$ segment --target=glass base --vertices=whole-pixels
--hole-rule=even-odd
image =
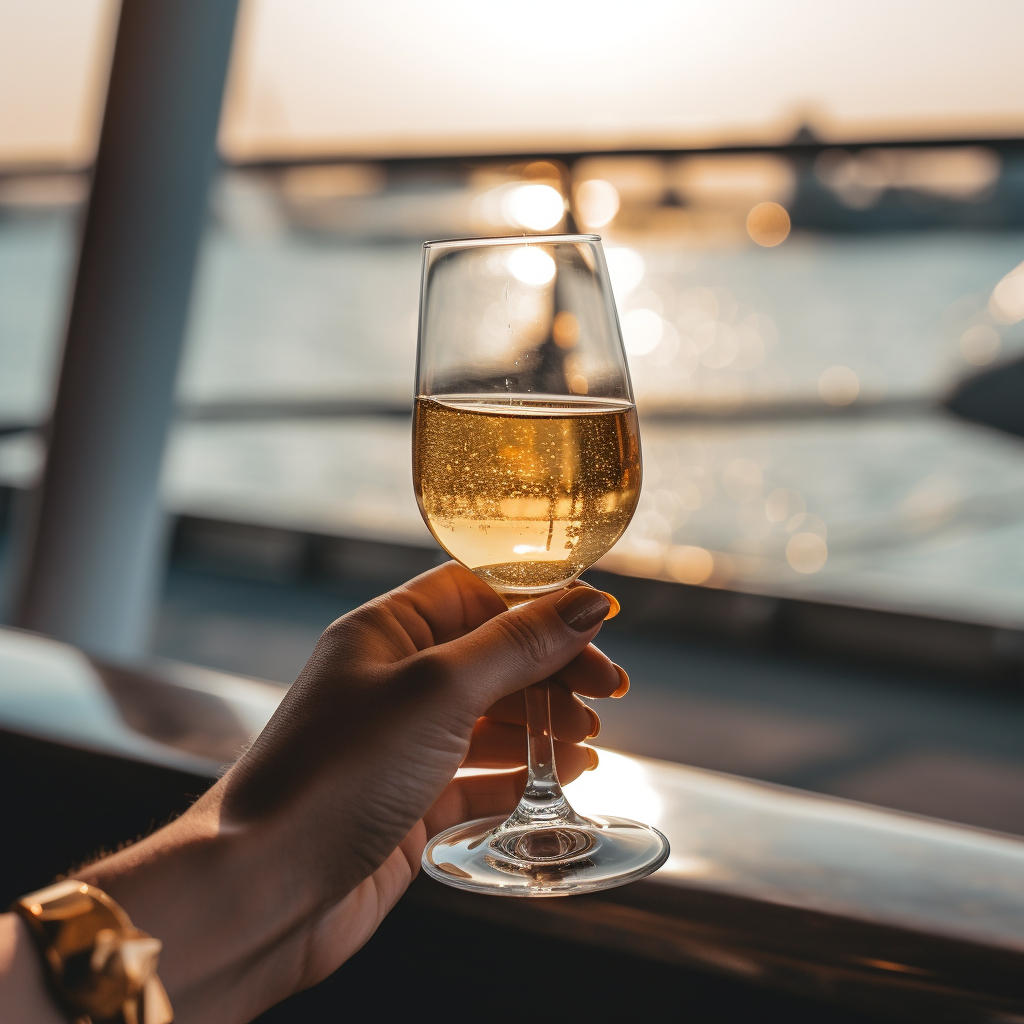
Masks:
[[[577,818],[572,822],[508,827],[506,817],[490,817],[458,825],[439,834],[426,845],[421,864],[428,875],[455,888],[493,895],[538,897],[577,894],[610,888],[643,878],[665,863],[669,854],[669,842],[658,830],[628,819],[616,817]]]

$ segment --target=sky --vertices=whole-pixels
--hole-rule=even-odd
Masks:
[[[1024,34],[1024,4],[1017,0],[860,0],[855,4],[833,0],[484,0],[243,0],[221,132],[222,151],[235,160],[296,156],[368,156],[693,146],[785,142],[805,123],[827,141],[1024,135],[1024,88],[1020,87],[1019,46]],[[0,164],[85,163],[95,143],[116,4],[113,0],[0,0]]]

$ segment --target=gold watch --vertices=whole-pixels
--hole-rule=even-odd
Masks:
[[[9,909],[24,919],[41,955],[49,991],[74,1024],[170,1024],[173,1020],[173,1009],[155,970],[162,943],[134,927],[124,910],[102,890],[76,880],[66,880],[17,899]]]

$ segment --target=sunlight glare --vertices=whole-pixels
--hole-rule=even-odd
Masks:
[[[556,270],[555,261],[549,254],[538,248],[531,246],[524,246],[514,250],[508,257],[508,268],[515,278],[524,284],[533,287],[542,287],[548,284],[553,280]]]
[[[503,201],[503,211],[509,221],[528,230],[539,231],[549,230],[557,225],[564,217],[564,200],[558,190],[547,184],[524,184],[515,187],[508,192]]]
[[[663,813],[663,803],[658,791],[648,782],[648,775],[642,762],[623,754],[599,748],[600,762],[596,770],[585,773],[566,787],[567,794],[573,806],[579,813],[592,816],[611,814],[624,816],[658,826]]]

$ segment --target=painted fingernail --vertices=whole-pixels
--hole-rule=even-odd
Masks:
[[[601,593],[608,599],[610,606],[609,610],[605,616],[606,621],[618,615],[621,609],[620,604],[612,593],[601,591],[586,582],[578,579],[576,582],[570,585],[569,589],[584,588]]]
[[[610,607],[610,602],[602,592],[585,587],[580,587],[569,591],[556,602],[555,609],[561,619],[572,629],[581,633],[589,630],[605,618]]]
[[[591,771],[597,768],[599,764],[599,755],[595,749],[588,747],[587,749],[590,762],[586,770]]]
[[[586,709],[590,714],[592,721],[591,729],[586,738],[589,739],[597,737],[599,735],[601,727],[601,722],[600,718],[594,710],[588,707]]]
[[[610,696],[613,698],[620,698],[626,695],[630,686],[629,678],[625,670],[616,664],[612,665],[616,670],[620,679],[620,685]]]

